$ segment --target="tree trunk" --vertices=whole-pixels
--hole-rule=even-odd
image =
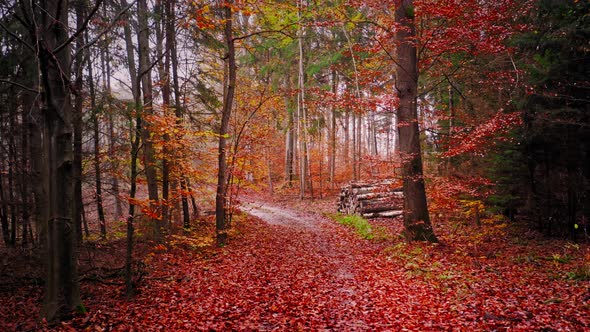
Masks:
[[[49,321],[58,320],[81,306],[77,268],[76,229],[73,222],[74,189],[72,175],[73,154],[72,115],[72,107],[67,83],[70,77],[70,47],[66,44],[58,53],[54,53],[55,49],[68,40],[67,17],[68,11],[67,2],[48,1],[40,3],[42,7],[40,11],[41,36],[37,36],[37,31],[30,31],[39,50],[38,55],[42,81],[44,109],[44,152],[45,165],[47,170],[48,206],[47,249],[48,255],[46,291],[42,315]]]
[[[10,247],[16,247],[17,227],[17,207],[14,194],[15,182],[15,168],[16,162],[15,139],[15,134],[8,132],[8,195],[10,211]],[[8,102],[9,114],[9,127],[12,131],[16,126],[15,121],[16,113],[15,115],[16,106],[13,99],[11,97]]]
[[[347,172],[349,171],[350,159],[350,110],[346,108],[345,114],[345,118],[343,124],[344,138],[343,157],[346,167]]]
[[[29,195],[29,182],[28,180],[29,176],[28,172],[29,168],[28,159],[28,132],[29,127],[27,122],[28,122],[26,114],[22,113],[21,116],[21,167],[21,176],[20,180],[21,184],[21,199],[22,207],[21,211],[22,221],[22,235],[21,239],[22,247],[26,248],[29,242],[30,222],[30,208],[31,210]],[[29,110],[33,108],[34,95],[25,92],[24,96],[24,100],[22,101],[23,109]],[[33,241],[32,237],[30,240]]]
[[[34,208],[33,212],[37,239],[42,249],[45,249],[46,240],[44,241],[47,235],[47,223],[48,217],[47,213],[48,209],[48,191],[46,179],[46,167],[44,167],[43,142],[42,136],[41,111],[36,105],[31,113],[31,119],[29,123],[30,128],[29,133],[29,138],[30,144],[29,149],[29,153],[31,164],[31,178],[34,203]]]
[[[0,215],[0,223],[4,242],[7,247],[10,246],[10,236],[8,218],[8,208],[5,197],[4,193],[2,172],[0,172],[0,200],[1,204]],[[4,162],[0,162],[0,169],[3,169]]]
[[[91,61],[88,61],[89,83],[90,94],[92,114],[93,132],[93,149],[94,165],[95,179],[96,201],[98,219],[100,227],[100,234],[102,239],[106,239],[107,235],[106,230],[106,223],[103,205],[102,188],[102,176],[100,166],[100,137],[98,113],[98,106],[96,102],[96,93],[94,83],[93,70]]]
[[[159,204],[157,176],[153,144],[151,140],[151,131],[149,123],[146,118],[153,114],[153,103],[151,67],[150,56],[148,17],[149,12],[146,0],[138,0],[138,24],[139,28],[138,35],[139,63],[139,73],[143,95],[142,139],[143,143],[143,158],[149,195],[151,213],[159,214],[158,207]],[[156,237],[161,241],[162,225],[161,221],[156,218],[152,218],[155,225]]]
[[[84,100],[83,89],[83,71],[85,59],[84,52],[78,52],[84,46],[84,35],[80,34],[76,39],[76,49],[77,51],[74,66],[74,75],[75,79],[74,86],[75,91],[74,104],[73,124],[74,138],[74,152],[72,169],[74,182],[74,224],[76,228],[77,242],[82,243],[82,215],[83,211],[82,186],[82,130],[83,104]],[[75,5],[76,17],[76,29],[82,28],[85,17],[86,1],[76,1]]]
[[[233,103],[236,80],[236,69],[235,48],[232,29],[233,17],[231,6],[233,2],[232,0],[224,1],[224,5],[223,9],[225,22],[224,33],[227,49],[227,53],[225,59],[226,72],[228,76],[226,80],[225,94],[223,100],[222,116],[219,134],[218,159],[218,172],[216,200],[216,224],[217,246],[223,246],[227,244],[228,237],[227,233],[228,225],[226,218],[227,188],[227,152],[226,150],[227,140],[226,136],[229,129],[229,124]]]
[[[126,292],[125,292],[128,299],[134,294],[133,275],[132,264],[133,266],[133,248],[134,228],[135,206],[131,201],[129,205],[127,220],[126,249],[125,278]],[[131,199],[135,199],[137,188],[137,177],[138,173],[137,168],[137,162],[139,151],[141,127],[141,117],[138,111],[135,118],[135,132],[132,131],[131,135],[132,141],[131,140],[130,190],[129,196]],[[131,116],[129,118],[129,123],[132,124],[133,120]],[[131,106],[130,108],[130,114],[131,114]]]
[[[124,32],[128,66],[132,92],[134,100],[134,104],[128,108],[129,118],[131,143],[130,164],[130,188],[129,195],[130,199],[134,199],[136,195],[137,185],[137,162],[139,151],[141,128],[141,114],[140,110],[141,98],[139,88],[139,79],[136,67],[132,37],[131,24],[125,24],[123,28]],[[134,229],[135,207],[134,203],[130,202],[128,206],[126,244],[125,280],[126,288],[125,292],[128,299],[134,294],[133,275],[133,247]],[[121,0],[121,7],[128,7],[126,0]],[[135,128],[133,125],[133,111],[135,111]],[[127,19],[131,20],[131,15],[127,15]]]
[[[356,141],[357,145],[356,147],[357,153],[356,151],[357,157],[357,165],[356,169],[357,173],[354,178],[360,180],[361,178],[362,155],[362,114],[357,114],[357,120],[356,129],[357,131],[356,136],[357,140]]]
[[[453,89],[451,85],[449,85],[448,90],[448,96],[449,100],[448,104],[449,110],[448,130],[448,134],[449,140],[453,134],[453,124],[454,112],[453,93]],[[450,176],[451,157],[447,157],[446,160],[445,166],[446,176]]]
[[[104,56],[105,62],[104,66],[106,79],[105,80],[105,91],[107,99],[108,115],[108,130],[109,134],[108,137],[109,165],[111,180],[111,193],[115,201],[115,209],[114,213],[117,220],[123,216],[123,207],[121,202],[119,180],[118,176],[119,170],[115,147],[116,145],[115,121],[113,113],[113,103],[112,105],[113,98],[111,88],[111,71],[110,48],[110,41],[104,49]],[[103,4],[104,16],[107,17],[107,3],[106,0]],[[110,40],[109,34],[105,34],[106,40]]]
[[[357,124],[356,117],[358,116],[354,111],[352,114],[352,149],[352,172],[353,170],[352,178],[354,181],[358,180],[357,173],[358,161],[357,163],[358,158],[357,153],[357,129],[356,131]]]
[[[307,128],[307,111],[305,103],[305,82],[303,36],[305,32],[303,27],[300,23],[298,30],[298,47],[299,51],[298,70],[298,87],[299,91],[298,98],[298,123],[300,128],[298,137],[300,144],[299,143],[300,171],[300,199],[304,199],[306,190],[309,184],[311,188],[311,178],[308,179],[309,175],[309,167],[308,146],[307,141],[308,137]],[[303,7],[302,1],[298,1],[298,16],[301,20],[302,5]]]
[[[294,112],[291,96],[286,95],[284,98],[287,111],[287,126],[286,131],[285,166],[285,181],[287,182],[287,186],[291,188],[294,177],[295,144]],[[291,91],[291,81],[290,72],[288,69],[285,78],[285,86],[287,92]]]
[[[161,90],[162,102],[162,108],[165,116],[168,116],[170,111],[170,75],[169,71],[170,65],[170,53],[169,51],[171,44],[168,25],[166,21],[170,19],[166,16],[169,10],[165,10],[164,6],[168,6],[168,3],[164,4],[160,1],[156,1],[154,11],[159,17],[156,21],[156,53],[159,60],[164,57],[164,61],[160,61],[157,66],[160,81],[162,86]],[[170,172],[171,164],[171,152],[168,147],[170,136],[166,133],[163,138],[165,143],[163,148],[162,171],[162,224],[169,225],[170,220],[169,211]],[[163,49],[165,44],[166,50]]]
[[[176,0],[172,0],[168,2],[169,18],[167,24],[167,37],[170,41],[170,59],[172,70],[172,79],[175,102],[175,109],[176,121],[179,127],[182,123],[182,116],[183,116],[181,103],[180,99],[181,95],[178,74],[178,61],[176,39],[176,33],[174,28],[175,20],[175,10]],[[181,201],[183,216],[183,228],[190,229],[190,217],[188,200],[187,196],[188,188],[186,176],[181,176],[179,181],[182,193],[181,196]]]
[[[332,105],[330,119],[331,117],[330,133],[330,137],[329,170],[329,176],[331,184],[331,189],[334,190],[335,181],[336,159],[336,132],[337,134],[336,125],[336,107]],[[336,98],[338,85],[338,77],[336,71],[332,70],[331,80],[332,84],[331,91],[334,97]]]
[[[417,88],[418,78],[417,55],[415,41],[414,8],[412,0],[403,0],[395,10],[395,21],[401,25],[395,36],[398,43],[396,51],[396,87],[400,102],[398,111],[399,123],[400,150],[402,163],[402,172],[404,199],[404,235],[409,241],[422,240],[433,242],[437,241],[430,222],[427,206],[422,166],[419,129],[417,118]]]

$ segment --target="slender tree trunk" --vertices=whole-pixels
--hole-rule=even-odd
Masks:
[[[127,66],[129,70],[129,74],[134,103],[128,107],[130,130],[131,145],[130,162],[130,188],[129,195],[130,199],[136,198],[137,184],[137,161],[139,153],[139,149],[141,132],[141,97],[139,89],[139,82],[140,78],[137,72],[132,37],[131,24],[127,24],[123,27],[127,59]],[[128,205],[127,224],[125,274],[126,294],[127,298],[131,298],[134,294],[133,275],[133,247],[134,229],[135,205],[131,200]],[[121,0],[121,7],[128,7],[126,0]],[[135,110],[135,128],[133,125],[134,119],[132,115]],[[127,18],[131,21],[131,16],[127,14]]]
[[[181,103],[181,94],[178,73],[178,60],[176,40],[176,33],[174,28],[176,19],[175,10],[176,0],[170,0],[168,4],[169,17],[167,23],[167,38],[170,42],[170,59],[172,70],[172,80],[174,95],[176,121],[176,125],[181,126],[182,124],[182,119],[183,115]],[[181,176],[179,180],[182,194],[180,195],[183,215],[183,228],[190,229],[190,215],[187,195],[188,189],[187,180],[185,176]],[[179,141],[182,137],[176,137]]]
[[[356,169],[357,173],[355,177],[355,179],[360,180],[361,178],[362,155],[362,114],[357,114],[357,118],[356,131],[357,129],[356,138],[357,138],[356,142],[357,144],[356,148],[357,152],[357,165]]]
[[[224,35],[227,48],[227,53],[225,59],[225,63],[227,75],[225,91],[223,103],[222,116],[219,134],[218,159],[218,176],[216,200],[216,223],[217,245],[222,246],[227,244],[228,237],[227,233],[228,225],[226,218],[227,188],[227,152],[226,150],[227,140],[226,136],[229,129],[229,124],[233,103],[236,79],[236,69],[235,48],[232,29],[233,21],[233,16],[231,6],[234,1],[228,0],[224,2],[223,10],[225,22]]]
[[[187,188],[190,193],[191,203],[194,217],[197,218],[200,216],[198,206],[196,203],[194,196],[192,193],[192,188],[190,182],[187,177],[186,182]]]
[[[417,55],[415,41],[414,8],[412,0],[403,0],[395,11],[395,21],[402,26],[396,33],[396,39],[399,43],[396,50],[396,88],[400,99],[399,112],[399,122],[400,150],[401,156],[404,199],[404,235],[409,241],[422,240],[433,242],[438,241],[431,227],[427,206],[421,159],[420,138],[417,117],[417,90],[418,76]]]
[[[121,200],[120,192],[120,188],[118,176],[119,168],[119,164],[117,160],[117,153],[115,148],[116,144],[115,125],[114,117],[112,113],[112,108],[109,107],[111,111],[109,112],[108,119],[109,143],[108,149],[109,149],[111,175],[111,188],[112,194],[115,200],[115,216],[117,219],[123,217],[123,208]]]
[[[2,230],[3,239],[6,246],[10,246],[10,235],[8,219],[8,206],[6,202],[6,198],[4,192],[4,181],[2,176],[3,172],[0,172],[0,200],[2,203],[0,213],[0,223]],[[4,170],[4,163],[3,160],[0,164],[0,169]]]
[[[73,120],[74,140],[74,159],[72,167],[74,183],[74,224],[76,228],[77,239],[78,243],[82,243],[82,216],[83,212],[82,183],[82,124],[84,95],[83,94],[83,71],[85,59],[84,52],[77,52],[74,65],[74,75],[75,79],[74,86],[75,91]],[[85,18],[86,6],[86,2],[80,0],[75,2],[76,18],[76,28],[81,30]],[[84,46],[84,34],[80,34],[76,39],[76,49],[79,50]]]
[[[347,172],[349,171],[350,161],[350,110],[346,108],[345,113],[345,118],[343,123],[344,139],[343,153],[343,157],[346,167]]]
[[[358,162],[357,145],[357,133],[356,126],[357,128],[357,123],[356,119],[358,115],[354,112],[352,114],[352,148],[353,146],[352,153],[353,172],[352,176],[353,180],[358,180],[357,173]]]
[[[29,132],[30,138],[29,154],[31,163],[31,178],[34,203],[34,208],[33,212],[37,239],[42,248],[45,249],[47,230],[47,223],[48,217],[47,213],[48,209],[48,189],[46,185],[46,169],[43,163],[45,157],[43,154],[43,145],[40,109],[36,105],[31,112],[31,119],[29,123],[30,128]]]
[[[123,207],[121,202],[119,180],[117,175],[119,171],[119,164],[117,160],[116,149],[116,141],[115,124],[113,104],[113,98],[111,88],[111,62],[110,43],[108,43],[104,49],[104,56],[105,62],[104,66],[106,79],[105,80],[105,91],[107,99],[108,117],[108,129],[109,135],[108,139],[109,163],[111,182],[111,193],[115,202],[115,209],[114,213],[117,220],[123,216]],[[107,4],[106,0],[103,4],[103,8],[104,16],[107,17]],[[108,32],[105,36],[108,41],[110,37]]]
[[[89,60],[88,63],[89,83],[92,114],[93,132],[93,149],[94,165],[95,179],[96,201],[98,219],[100,227],[100,232],[101,238],[106,239],[107,235],[106,230],[106,222],[103,204],[102,189],[102,177],[100,165],[101,165],[100,148],[100,137],[98,113],[98,106],[96,102],[96,93],[94,83],[94,78],[92,64]]]
[[[285,166],[285,179],[288,187],[292,187],[292,184],[294,177],[295,144],[294,112],[291,96],[286,95],[284,98],[285,105],[287,110],[287,126],[286,131]],[[292,88],[291,83],[291,77],[290,72],[288,69],[285,78],[285,85],[286,91],[291,91]]]
[[[149,123],[146,119],[153,114],[153,108],[152,81],[150,55],[148,16],[149,11],[146,0],[138,0],[138,23],[139,27],[138,36],[139,60],[139,74],[141,81],[143,96],[142,138],[143,146],[143,158],[151,210],[152,213],[158,213],[159,202],[156,163],[154,152],[153,143],[151,140],[151,131]],[[154,217],[156,236],[161,241],[162,231],[162,222]]]
[[[31,208],[29,196],[29,184],[28,177],[29,179],[28,147],[28,130],[29,128],[26,116],[23,112],[21,115],[21,167],[21,199],[22,207],[21,211],[22,217],[22,235],[21,239],[22,247],[26,248],[29,242],[30,222],[30,208]],[[30,110],[33,106],[33,100],[34,100],[30,94],[26,93],[22,104],[24,110]],[[30,240],[33,241],[32,237]]]
[[[274,191],[273,181],[272,174],[272,164],[270,156],[270,148],[267,144],[266,149],[267,168],[268,178],[268,186],[269,194],[272,195]]]
[[[17,206],[14,193],[15,185],[15,171],[14,169],[16,164],[15,133],[8,133],[8,195],[10,211],[10,247],[16,247],[17,229]],[[14,102],[14,99],[10,98],[8,103],[9,113],[9,128],[12,129],[16,128],[15,120],[16,114],[15,113],[16,106]]]
[[[335,106],[331,106],[331,112],[330,117],[331,121],[329,138],[330,136],[329,163],[329,177],[331,184],[331,189],[334,190],[335,181],[336,159],[336,136],[337,132],[336,123],[336,111],[337,111]],[[332,86],[331,88],[333,96],[336,97],[337,94],[338,78],[336,71],[332,69],[331,78]]]
[[[298,99],[298,117],[300,129],[298,137],[300,144],[299,143],[300,163],[300,199],[304,199],[306,190],[309,184],[311,187],[311,179],[308,179],[309,171],[309,163],[307,137],[307,112],[305,102],[305,82],[304,61],[303,40],[304,30],[302,25],[300,23],[298,31],[298,46],[299,50],[298,73],[298,86],[299,90]],[[298,16],[301,20],[302,2],[298,0]]]
[[[164,4],[160,1],[156,1],[155,8],[155,12],[160,18],[156,20],[156,52],[158,59],[164,58],[164,61],[160,61],[157,67],[161,84],[162,108],[165,116],[168,116],[170,112],[170,75],[169,71],[170,65],[170,54],[169,50],[171,45],[170,37],[168,32],[169,28],[167,23],[169,10],[165,10],[164,6],[168,6],[168,4]],[[165,143],[163,148],[162,171],[162,223],[168,226],[170,221],[169,210],[170,173],[171,163],[171,152],[168,147],[171,137],[166,133],[163,138]],[[166,50],[163,49],[165,43]]]
[[[448,134],[449,140],[453,132],[453,126],[454,110],[453,93],[453,89],[451,85],[449,85],[448,90],[448,96],[449,100],[448,104],[449,110]],[[446,160],[446,165],[445,169],[447,177],[450,173],[451,161],[451,157],[447,157]]]
[[[136,205],[130,202],[128,211],[127,222],[126,247],[125,280],[127,298],[131,298],[134,294],[133,273],[133,248],[134,228],[135,206]],[[137,162],[139,151],[141,127],[141,117],[139,112],[136,112],[135,123],[135,131],[131,130],[131,140],[130,191],[129,195],[132,200],[136,197],[137,185],[137,178],[138,174],[137,167]],[[133,117],[130,115],[128,123],[133,124]],[[129,114],[131,114],[132,114],[130,106]],[[134,61],[132,57],[130,61]],[[138,94],[136,99],[139,99]]]

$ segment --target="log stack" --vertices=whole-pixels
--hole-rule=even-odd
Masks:
[[[381,180],[383,181],[360,182],[351,182],[341,189],[338,205],[338,211],[347,214],[355,214],[360,215],[366,218],[378,218],[395,217],[403,214],[403,193],[399,183],[392,180]]]

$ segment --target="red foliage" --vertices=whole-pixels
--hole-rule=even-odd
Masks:
[[[458,132],[453,134],[450,140],[450,147],[444,154],[445,157],[452,157],[460,154],[469,153],[480,155],[485,154],[493,145],[494,140],[507,140],[506,134],[523,123],[522,117],[520,112],[505,113],[500,111],[487,121],[472,128],[464,127]]]

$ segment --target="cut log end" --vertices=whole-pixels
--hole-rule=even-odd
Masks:
[[[403,195],[402,190],[396,181],[390,179],[377,182],[352,182],[342,188],[340,194],[338,204],[338,211],[347,214],[357,214],[367,218],[392,218],[403,214]]]

